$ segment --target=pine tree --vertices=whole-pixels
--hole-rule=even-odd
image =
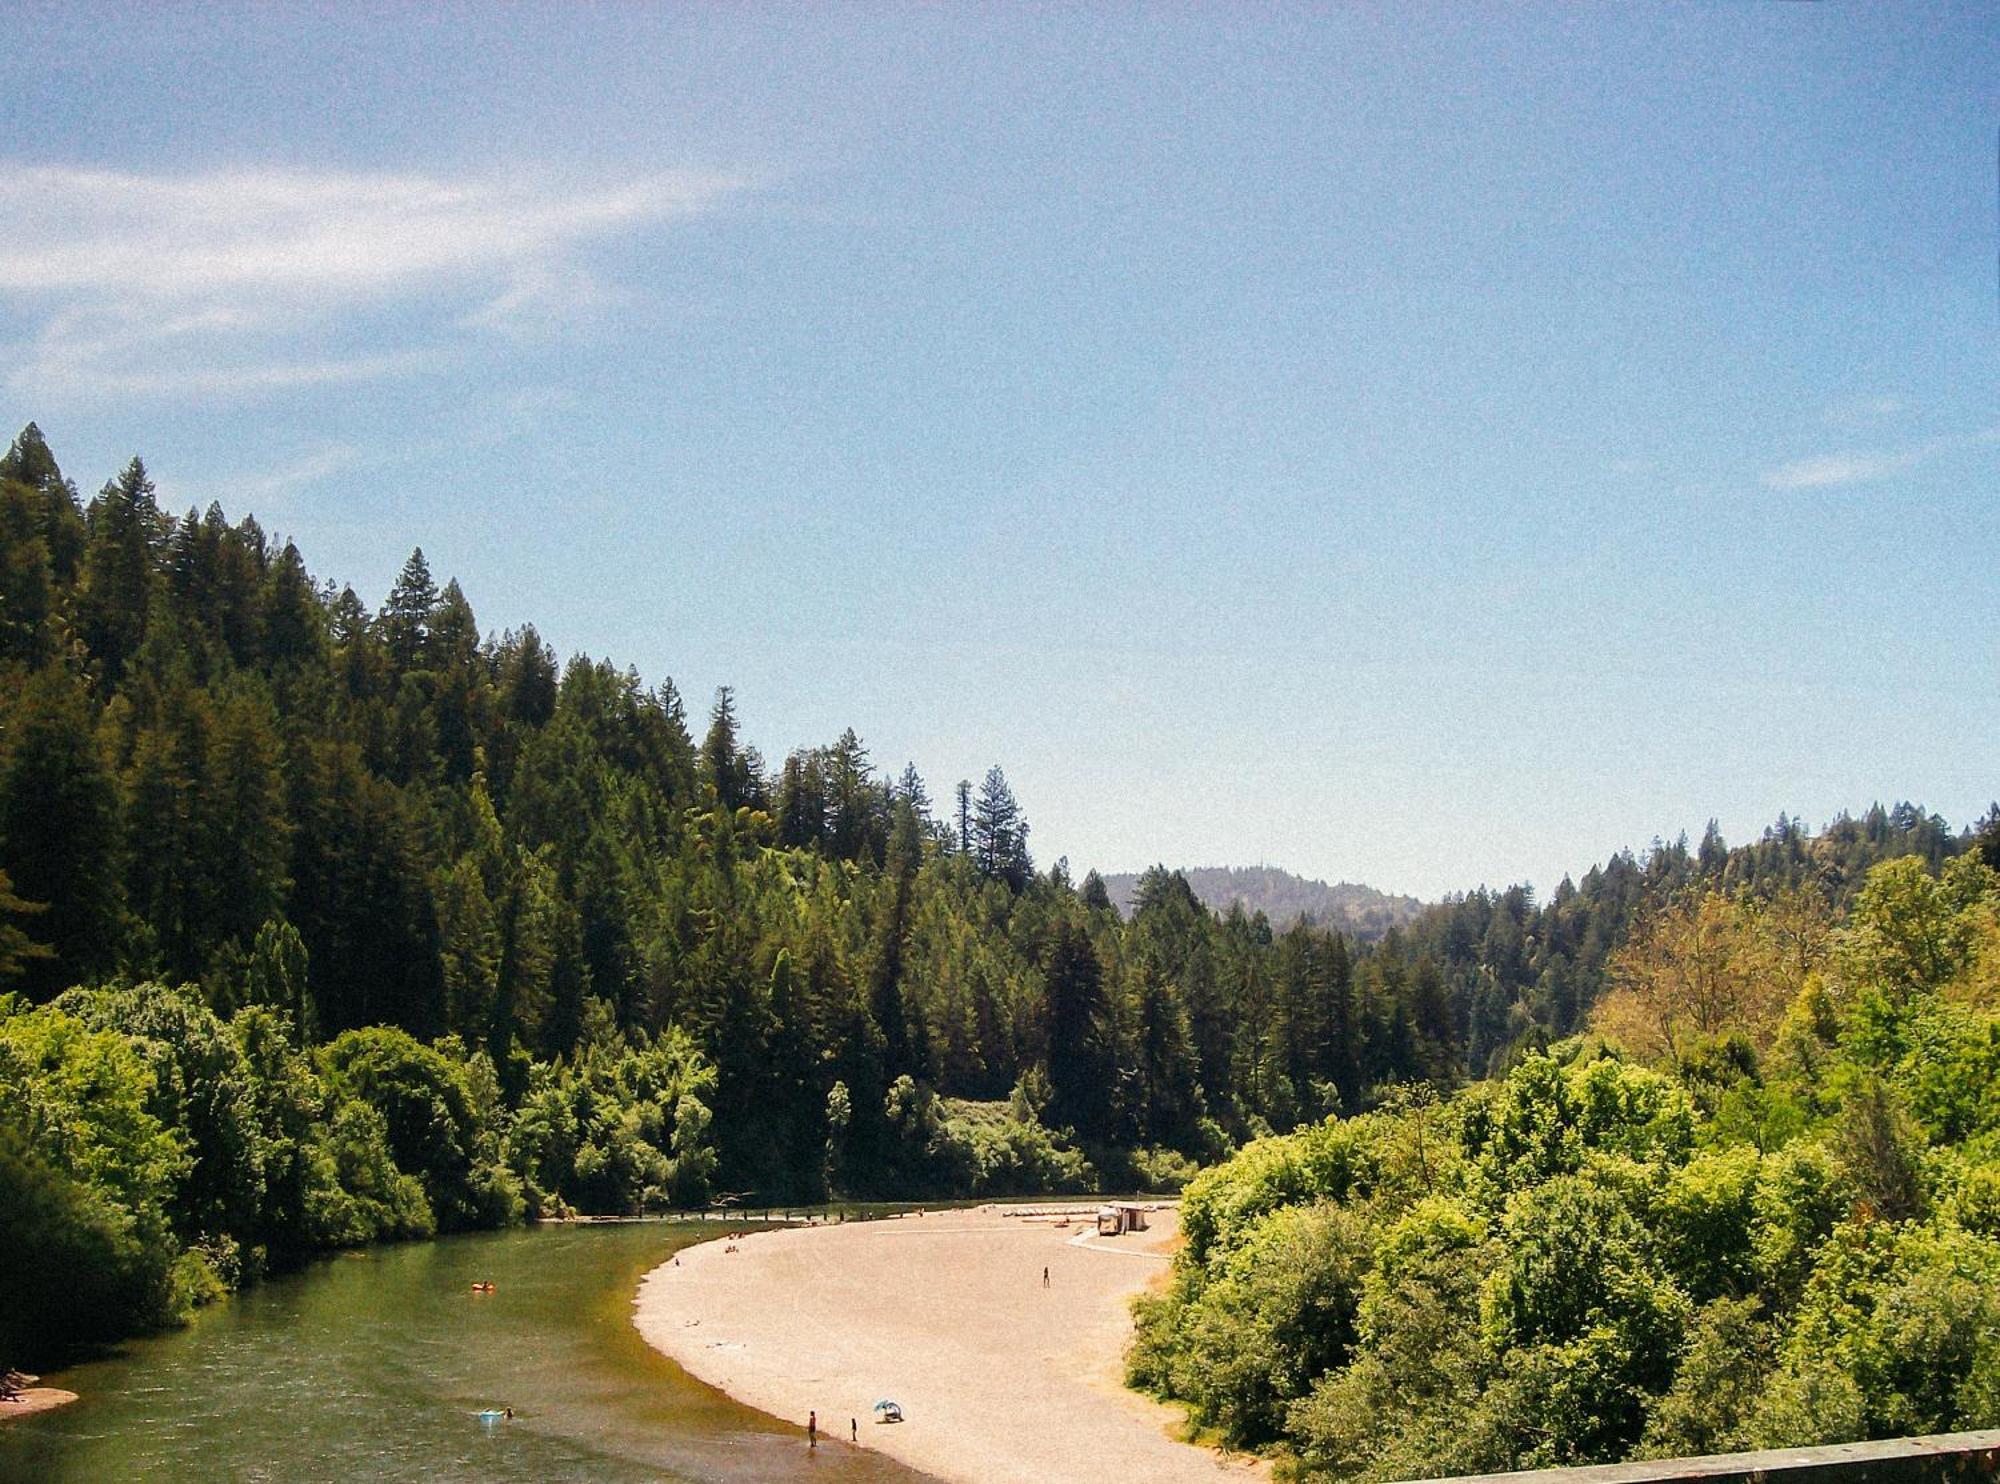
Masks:
[[[831,808],[830,843],[836,859],[859,860],[866,856],[878,859],[882,833],[879,807],[883,794],[870,783],[870,757],[853,729],[847,729],[825,756]]]
[[[1203,1107],[1186,1013],[1152,964],[1141,965],[1134,1006],[1133,1048],[1141,1135],[1149,1142],[1180,1144],[1191,1138]]]
[[[895,794],[900,801],[906,803],[913,809],[921,823],[928,824],[931,801],[926,788],[914,762],[907,762],[896,785]]]
[[[1992,869],[2000,870],[2000,801],[1990,804],[1988,813],[1980,820],[1973,833],[1973,847],[1978,853],[1983,863]]]
[[[769,1103],[764,1120],[785,1170],[785,1178],[795,1198],[811,1199],[825,1196],[823,1151],[826,1134],[826,1100],[813,1078],[817,1068],[806,1021],[807,1013],[789,950],[780,949],[773,962],[768,995],[769,1029],[767,1049],[771,1075]]]
[[[0,869],[0,992],[9,989],[30,963],[53,957],[53,950],[30,935],[23,925],[32,926],[34,920],[47,910],[47,904],[30,902],[16,895],[6,871]]]
[[[501,714],[509,721],[527,727],[545,726],[553,716],[557,705],[558,673],[554,651],[543,641],[533,625],[525,625],[518,633],[511,631],[504,635],[495,658],[496,684]]]
[[[753,768],[746,754],[739,748],[732,687],[724,686],[718,689],[702,751],[709,781],[722,808],[729,813],[754,802]]]
[[[37,425],[30,421],[0,461],[0,483],[15,482],[35,492],[38,499],[40,532],[49,560],[51,578],[59,589],[68,589],[76,580],[89,536],[75,486],[63,476]]]
[[[501,955],[498,972],[498,1004],[491,1047],[499,1061],[516,1043],[531,1048],[549,1048],[553,1014],[561,907],[555,875],[545,852],[530,852],[515,845],[500,909]]]
[[[480,741],[490,728],[490,684],[481,654],[477,621],[456,579],[448,581],[431,620],[427,646],[429,668],[433,671],[432,708],[438,749],[446,782],[463,783],[473,776]]]
[[[1104,1139],[1111,1131],[1112,1096],[1116,1065],[1109,1006],[1104,993],[1101,966],[1088,935],[1067,922],[1061,924],[1049,949],[1043,987],[1048,1073],[1051,1091],[1047,1120],[1055,1127],[1071,1127],[1085,1140]]]
[[[144,637],[154,584],[155,554],[163,536],[152,484],[140,459],[135,457],[116,481],[107,484],[88,511],[88,533],[77,597],[79,635],[95,660],[106,691],[115,685]]]
[[[203,675],[224,663],[251,665],[260,657],[261,606],[269,559],[261,530],[250,520],[232,529],[218,504],[212,504],[199,517],[192,509],[180,523],[172,524],[165,544],[162,595],[166,601],[178,643],[189,652]]]
[[[903,1075],[926,1080],[930,1073],[927,1041],[918,1008],[906,999],[903,982],[915,866],[913,858],[914,842],[906,831],[875,935],[869,966],[869,1013],[882,1039],[884,1075],[889,1081]]]
[[[1719,877],[1727,864],[1729,853],[1721,835],[1717,821],[1711,817],[1707,824],[1697,854],[1698,867],[1702,875],[1710,877]]]
[[[443,989],[440,944],[427,864],[401,792],[369,770],[355,743],[300,738],[288,759],[288,812],[296,830],[292,860],[293,889],[286,913],[309,950],[314,1000],[326,1034],[377,1023],[395,1024],[423,1037],[441,1033]]]
[[[246,1002],[271,1006],[289,1015],[295,1035],[301,1045],[310,1045],[317,1032],[317,1018],[310,991],[308,954],[302,939],[294,928],[282,918],[274,918],[261,925],[254,938],[246,969]]]
[[[204,695],[183,683],[166,691],[153,724],[138,731],[124,780],[129,865],[127,883],[131,907],[148,928],[160,960],[157,968],[176,981],[196,979],[222,937],[215,930],[220,904],[220,885],[208,870],[216,834],[204,806],[213,720]]]
[[[272,564],[264,584],[261,631],[264,655],[275,669],[304,669],[324,662],[327,652],[327,618],[296,545],[287,542]]]
[[[462,856],[438,877],[434,889],[442,955],[442,972],[446,1026],[472,1045],[491,1045],[493,1038],[503,945],[493,897],[482,879],[478,861],[470,854]]]
[[[27,483],[0,476],[0,659],[26,664],[38,663],[55,647],[48,624],[54,612],[57,593],[44,529],[41,495]]]
[[[250,942],[265,924],[281,915],[291,887],[289,868],[293,827],[288,814],[284,777],[284,750],[275,709],[263,687],[244,680],[226,691],[214,707],[211,745],[203,791],[205,873],[217,884],[216,936]]]
[[[382,640],[398,673],[427,668],[428,643],[440,598],[421,546],[409,556],[381,612],[379,623]]]
[[[816,847],[826,836],[828,808],[819,753],[815,750],[799,750],[787,757],[782,769],[776,803],[779,844],[791,848]]]
[[[1080,899],[1086,907],[1095,912],[1109,912],[1115,909],[1105,881],[1094,868],[1087,872],[1079,891]]]
[[[38,425],[31,421],[15,439],[4,456],[0,456],[0,478],[15,480],[40,490],[62,483],[59,469]]]
[[[97,745],[90,704],[77,682],[63,669],[52,666],[30,676],[8,714],[9,743],[0,766],[0,862],[21,898],[48,906],[36,923],[36,935],[54,951],[52,957],[27,964],[21,980],[31,998],[46,998],[71,985],[90,981],[113,969],[121,943],[120,816],[116,784]]]
[[[989,769],[972,812],[970,825],[971,851],[976,868],[988,879],[1001,880],[1017,893],[1024,889],[1033,867],[1026,845],[1027,824],[1001,769],[997,765]]]

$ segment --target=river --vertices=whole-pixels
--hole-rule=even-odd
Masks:
[[[921,1484],[924,1477],[864,1450],[828,1443],[809,1455],[803,1430],[744,1407],[690,1377],[641,1341],[629,1318],[639,1278],[679,1248],[715,1235],[715,1227],[676,1223],[544,1228],[372,1249],[322,1262],[300,1274],[263,1283],[199,1315],[187,1328],[122,1346],[118,1353],[44,1378],[82,1395],[74,1405],[0,1425],[0,1481],[217,1480],[590,1481],[594,1484],[666,1480],[721,1484],[813,1479],[818,1484]],[[512,1422],[482,1423],[478,1411],[512,1406]],[[496,1284],[490,1297],[469,1292],[477,1279]]]

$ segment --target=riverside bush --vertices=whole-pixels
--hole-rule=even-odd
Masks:
[[[1283,1455],[1297,1477],[1392,1479],[2000,1426],[2000,1139],[1991,1090],[2000,1019],[1991,1002],[2000,878],[1976,863],[1955,862],[1941,881],[1908,863],[1879,868],[1816,964],[1800,968],[1779,912],[1760,907],[1707,914],[1749,924],[1729,945],[1748,967],[1730,971],[1758,1017],[1739,1031],[1711,1003],[1702,1036],[1673,1030],[1682,980],[1631,978],[1615,1008],[1623,1024],[1650,1027],[1658,1064],[1636,1065],[1612,1042],[1584,1035],[1523,1056],[1503,1077],[1438,1101],[1383,1088],[1376,1111],[1251,1144],[1189,1185],[1183,1210],[1187,1239],[1166,1292],[1142,1300],[1127,1372],[1133,1383],[1185,1404],[1196,1429]],[[1790,1011],[1773,1011],[1772,964],[1801,985]],[[1641,943],[1633,964],[1657,963],[1657,946]]]

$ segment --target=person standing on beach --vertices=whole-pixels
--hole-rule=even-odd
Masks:
[[[1044,1288],[1050,1287],[1050,1273],[1049,1269],[1046,1265],[1043,1270],[1042,1279]]]
[[[851,1443],[858,1444],[858,1419],[851,1416],[850,1421],[850,1439]]]
[[[817,1443],[817,1419],[815,1410],[809,1410],[808,1434],[809,1438],[809,1448],[816,1449]]]

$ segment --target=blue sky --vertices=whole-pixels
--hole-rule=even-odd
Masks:
[[[486,628],[534,622],[551,642],[673,677],[697,713],[724,682],[767,757],[855,728],[888,768],[914,759],[937,795],[1001,762],[1026,805],[1038,858],[1104,868],[1261,862],[1423,894],[1559,875],[1717,817],[1726,836],[1909,796],[1963,824],[1999,795],[2000,299],[1995,243],[2000,17],[1990,6],[1733,6],[757,8],[9,7],[0,18],[10,82],[0,93],[0,423],[36,421],[86,491],[142,452],[172,507],[219,501],[298,541],[312,566],[378,603],[412,544],[461,581]]]

